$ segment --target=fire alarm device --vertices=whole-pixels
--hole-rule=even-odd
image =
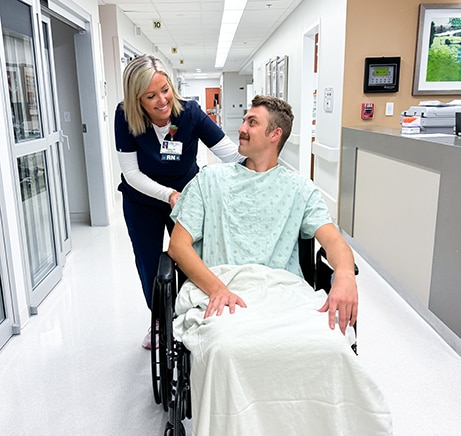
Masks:
[[[361,112],[361,118],[365,120],[370,119],[372,119],[374,115],[374,103],[362,103]]]

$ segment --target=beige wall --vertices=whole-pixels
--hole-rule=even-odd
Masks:
[[[420,0],[369,0],[365,2],[361,0],[349,0],[347,7],[346,40],[342,126],[366,126],[375,125],[400,128],[399,113],[422,100],[439,100],[443,102],[450,101],[460,96],[449,95],[412,96],[413,75],[416,45],[419,9]],[[363,94],[364,57],[401,56],[400,87],[397,93]],[[361,119],[361,103],[373,102],[375,106],[375,114],[374,119],[365,121]],[[394,115],[390,117],[385,116],[385,110],[386,102],[394,102]],[[431,0],[426,3],[459,3],[459,0]]]

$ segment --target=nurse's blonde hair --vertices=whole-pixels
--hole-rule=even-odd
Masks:
[[[169,86],[171,88],[173,97],[172,102],[172,115],[177,117],[183,109],[181,102],[182,98],[174,87],[173,83],[161,61],[156,57],[149,55],[143,55],[134,58],[126,67],[123,74],[123,82],[124,94],[123,107],[126,119],[131,133],[136,136],[146,133],[147,127],[151,125],[151,121],[141,106],[140,99],[149,86],[154,75],[158,73],[164,75]]]

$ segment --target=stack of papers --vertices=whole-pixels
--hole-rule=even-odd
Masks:
[[[455,99],[451,101],[444,103],[437,100],[433,100],[421,101],[419,103],[420,106],[436,106],[440,107],[449,106],[460,106],[461,104],[461,100],[459,99]]]

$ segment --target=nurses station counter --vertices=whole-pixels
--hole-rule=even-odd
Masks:
[[[351,244],[396,290],[457,352],[461,355],[461,138],[450,134],[432,134],[403,135],[396,129],[374,127],[369,129],[357,128],[343,128],[340,185],[339,225],[350,237]]]

